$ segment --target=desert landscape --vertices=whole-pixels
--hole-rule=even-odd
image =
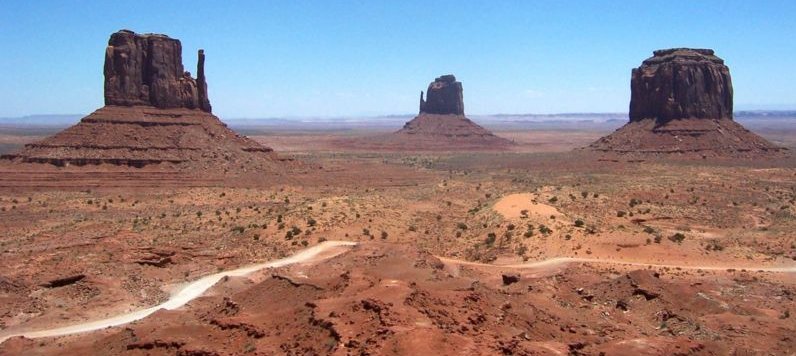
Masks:
[[[467,80],[440,72],[421,95],[416,115],[364,116],[329,119],[225,119],[215,115],[208,89],[215,79],[204,69],[214,52],[197,50],[195,78],[184,66],[182,41],[167,35],[120,30],[111,34],[104,52],[104,105],[87,114],[0,119],[0,355],[429,355],[794,355],[796,344],[796,110],[735,110],[730,65],[712,49],[692,48],[650,49],[650,58],[639,58],[631,73],[629,113],[469,115],[465,109]]]

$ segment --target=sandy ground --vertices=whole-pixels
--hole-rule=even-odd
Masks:
[[[515,219],[532,214],[540,217],[563,216],[555,207],[538,202],[539,197],[535,194],[531,193],[518,193],[502,197],[494,204],[493,209],[500,214],[506,219]]]

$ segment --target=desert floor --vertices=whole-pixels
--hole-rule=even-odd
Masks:
[[[72,325],[158,305],[187,282],[214,273],[281,258],[329,239],[361,243],[326,260],[259,271],[247,277],[226,278],[181,309],[159,312],[133,324],[87,334],[37,339],[15,337],[0,345],[0,354],[49,354],[67,351],[99,353],[286,353],[290,354],[375,353],[516,353],[759,353],[788,354],[796,351],[796,273],[766,270],[796,267],[796,159],[793,155],[766,160],[613,159],[578,150],[607,132],[596,130],[496,131],[519,144],[508,152],[410,152],[367,151],[342,141],[384,133],[366,130],[361,132],[317,132],[247,133],[298,163],[283,172],[250,172],[237,176],[169,173],[169,167],[122,170],[112,167],[45,168],[0,166],[0,335]],[[0,147],[10,149],[40,137],[35,132],[0,132]],[[794,135],[761,132],[774,141],[796,149]],[[590,259],[530,267],[521,265],[560,257]]]

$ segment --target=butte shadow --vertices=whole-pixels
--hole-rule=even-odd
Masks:
[[[631,83],[630,121],[610,135],[601,138],[584,149],[603,153],[645,157],[654,156],[692,158],[725,157],[729,158],[760,157],[779,155],[786,150],[775,145],[748,130],[733,120],[733,91],[729,69],[721,58],[717,57],[711,49],[674,48],[654,51],[654,56],[645,60],[640,67],[633,69]]]
[[[233,131],[212,114],[204,71],[205,56],[203,49],[198,51],[197,78],[193,78],[183,67],[181,41],[159,34],[137,34],[128,30],[122,30],[111,35],[105,52],[104,75],[104,106],[85,117],[77,124],[39,142],[28,144],[22,150],[2,157],[5,164],[40,171],[55,167],[59,169],[112,170],[128,171],[143,168],[177,172],[193,172],[204,176],[236,174],[246,171],[274,172],[283,164],[271,149]]]
[[[429,84],[425,100],[422,90],[420,97],[419,114],[397,131],[390,134],[348,141],[340,142],[340,146],[366,149],[407,151],[480,151],[503,150],[511,149],[515,145],[512,141],[498,136],[467,118],[464,113],[463,92],[462,83],[456,80],[455,75],[442,75]]]

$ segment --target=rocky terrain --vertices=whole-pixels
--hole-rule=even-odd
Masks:
[[[591,144],[588,148],[599,152],[638,155],[673,155],[687,158],[718,157],[755,157],[780,153],[784,150],[749,131],[733,120],[733,93],[729,67],[709,49],[676,48],[655,51],[654,56],[644,61],[640,67],[633,69],[631,83],[630,122],[613,133]]]
[[[600,265],[556,265],[522,268],[464,264],[441,259],[411,246],[366,242],[351,251],[314,265],[299,265],[259,273],[247,278],[227,278],[218,283],[208,296],[195,300],[179,311],[162,310],[141,321],[112,330],[61,339],[57,344],[15,337],[1,347],[7,353],[44,354],[59,352],[82,354],[408,354],[672,354],[676,355],[758,353],[786,354],[793,350],[796,325],[781,309],[794,307],[794,287],[778,287],[778,275],[749,272],[684,272],[665,269],[637,269]],[[748,298],[763,299],[750,305]]]
[[[180,310],[158,312],[147,320],[93,334],[39,339],[12,338],[0,345],[0,354],[59,353],[59,347],[86,353],[239,353],[248,350],[270,354],[293,346],[323,354],[367,351],[416,350],[441,344],[491,354],[507,345],[517,352],[551,347],[557,351],[574,349],[587,354],[607,351],[664,354],[693,347],[696,353],[762,352],[787,353],[794,327],[793,275],[758,271],[795,265],[794,159],[743,162],[701,161],[699,165],[676,161],[600,161],[583,153],[534,154],[470,152],[463,154],[302,154],[300,158],[324,168],[281,180],[238,186],[222,180],[205,187],[164,186],[134,189],[106,184],[96,187],[0,187],[0,277],[0,333],[65,326],[150,307],[166,300],[175,286],[217,272],[279,258],[329,239],[365,242],[359,249],[320,264],[264,272],[247,279],[231,279]],[[608,263],[542,265],[550,268],[488,267],[482,263],[507,266],[550,260],[558,257],[591,258]],[[361,304],[368,298],[395,317],[384,325]],[[650,299],[635,292],[634,284],[658,294]],[[237,305],[238,311],[222,312],[225,297]],[[353,288],[330,286],[345,280],[348,270]],[[661,278],[630,273],[637,268],[659,274]],[[520,281],[503,286],[503,273],[512,281],[516,272]],[[435,268],[434,255],[449,267]],[[466,298],[469,293],[478,293],[478,303]],[[643,264],[630,267],[610,260]],[[644,263],[679,267],[645,267]],[[333,307],[339,316],[328,316]]]
[[[152,34],[138,35],[126,29],[111,35],[105,55],[105,106],[85,117],[77,124],[41,141],[27,144],[21,151],[3,155],[5,170],[18,174],[27,170],[33,175],[53,169],[41,165],[59,167],[91,165],[124,169],[156,166],[156,170],[205,172],[236,173],[254,170],[269,172],[277,171],[281,163],[271,149],[232,131],[211,112],[204,72],[205,52],[199,51],[196,80],[183,70],[181,42],[164,35]]]

